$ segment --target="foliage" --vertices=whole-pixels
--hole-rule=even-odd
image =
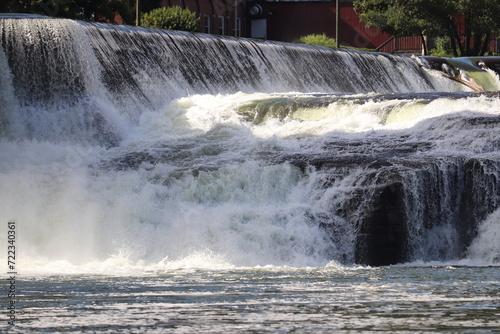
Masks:
[[[0,12],[9,13],[36,13],[36,9],[37,3],[42,2],[38,0],[2,0],[0,4]]]
[[[172,7],[164,8],[164,7],[152,10],[142,16],[141,21],[143,26],[163,29],[178,30],[191,31],[189,32],[199,31],[200,27],[199,19],[196,14],[188,9],[183,9],[177,5]]]
[[[294,42],[299,43],[301,43],[311,45],[319,46],[323,46],[333,48],[337,47],[336,46],[336,41],[334,38],[330,38],[325,34],[311,34],[309,35],[303,36],[299,38],[299,39]]]
[[[83,20],[88,21],[114,22],[118,13],[125,23],[131,23],[133,20],[133,13],[128,0],[36,0],[2,0],[0,7],[0,12],[29,13]]]
[[[162,3],[162,0],[141,0],[141,13],[145,13],[157,8],[161,7]],[[134,9],[134,14],[135,12],[135,6],[136,0],[128,0],[130,3],[130,7]]]
[[[433,56],[446,57],[452,57],[453,55],[453,51],[450,46],[451,45],[451,41],[449,37],[447,36],[443,36],[445,37],[439,37],[435,38],[435,48],[429,50],[429,54]]]
[[[493,34],[500,32],[500,16],[496,13],[500,12],[500,1],[496,0],[358,0],[354,1],[355,10],[360,14],[360,19],[369,26],[397,36],[418,35],[426,35],[432,37],[449,37],[450,47],[455,56],[466,56],[481,55],[485,53],[488,41]]]

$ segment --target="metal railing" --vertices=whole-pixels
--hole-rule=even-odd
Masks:
[[[410,36],[398,37],[392,36],[382,44],[375,49],[380,52],[393,53],[418,53],[422,51],[421,36]]]

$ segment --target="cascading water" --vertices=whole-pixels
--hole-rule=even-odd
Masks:
[[[159,110],[175,99],[191,94],[224,94],[238,92],[287,92],[292,91],[338,93],[376,93],[446,91],[457,89],[453,85],[422,70],[412,59],[366,53],[346,52],[277,43],[248,41],[204,35],[74,22],[69,20],[43,19],[3,19],[2,24],[3,47],[13,79],[13,85],[22,108],[19,113],[5,115],[14,128],[25,133],[12,133],[13,137],[49,140],[53,138],[91,141],[106,145],[117,145],[115,136],[122,137],[123,122],[132,126],[146,110]],[[67,108],[73,109],[72,117],[68,118]]]
[[[70,270],[72,265],[104,271],[127,265],[158,268],[193,267],[325,266],[329,261],[377,265],[411,261],[444,261],[472,259],[478,263],[499,263],[498,238],[491,242],[486,234],[498,233],[498,136],[500,98],[495,93],[479,94],[422,66],[420,60],[406,57],[238,39],[52,19],[0,18],[0,88],[2,139],[0,143],[0,221],[18,221],[23,266]]]

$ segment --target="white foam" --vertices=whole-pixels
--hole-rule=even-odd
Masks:
[[[468,250],[468,258],[473,261],[494,265],[500,265],[500,209],[498,209],[491,214],[483,221],[479,227],[477,236],[471,245]]]
[[[471,144],[486,140],[475,135],[488,129],[465,130],[461,133],[438,122],[446,115],[498,115],[497,100],[482,97],[456,100],[441,99],[425,104],[409,101],[373,101],[358,105],[331,105],[320,111],[324,115],[312,120],[287,118],[283,120],[271,119],[260,125],[245,122],[237,112],[238,106],[256,99],[274,98],[277,94],[250,94],[238,93],[229,95],[196,95],[176,100],[160,113],[145,112],[125,142],[118,148],[107,150],[101,148],[67,143],[56,144],[36,141],[0,141],[0,221],[15,219],[19,227],[18,239],[21,268],[29,272],[142,272],[173,269],[257,267],[261,266],[324,267],[333,259],[343,257],[353,260],[353,232],[344,225],[343,240],[331,240],[318,225],[322,218],[331,214],[333,201],[342,199],[363,171],[354,170],[327,190],[319,186],[324,180],[320,172],[309,171],[305,174],[298,168],[289,164],[267,165],[254,158],[260,154],[294,151],[303,147],[320,149],[322,141],[329,137],[348,138],[367,136],[385,136],[392,131],[407,129],[412,136],[426,136],[431,125],[439,127],[446,149],[452,151],[456,141],[469,137]],[[154,165],[146,162],[126,170],[107,169],[88,167],[129,152],[177,152],[177,144],[181,153]],[[499,219],[494,214],[482,225],[479,237],[469,251],[470,257],[492,263],[498,258],[498,246],[493,242]],[[385,107],[394,118],[391,122],[382,122]],[[278,96],[297,96],[297,92]],[[0,236],[4,241],[6,233],[5,229]]]

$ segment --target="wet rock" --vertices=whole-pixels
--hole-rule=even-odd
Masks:
[[[371,205],[368,209],[366,217],[361,225],[356,244],[356,262],[362,264],[373,266],[381,266],[401,263],[407,261],[407,240],[408,236],[405,215],[405,207],[402,183],[398,182],[379,188],[375,193]]]

